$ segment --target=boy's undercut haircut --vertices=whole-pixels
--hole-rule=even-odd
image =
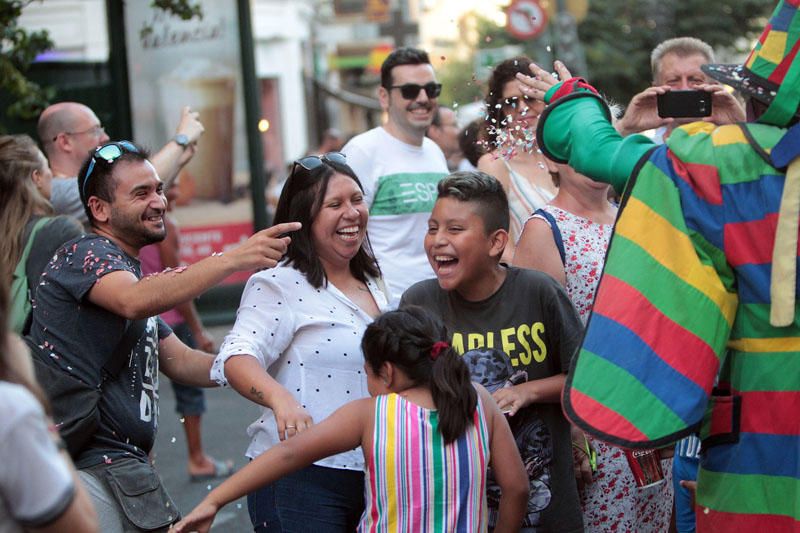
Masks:
[[[486,233],[489,234],[501,229],[507,232],[509,228],[509,208],[507,196],[500,182],[492,176],[481,171],[458,171],[451,174],[440,181],[438,185],[438,198],[450,197],[463,202],[469,202],[475,204],[477,213],[483,221]]]
[[[705,57],[708,63],[715,63],[715,58],[714,51],[710,45],[700,39],[692,37],[675,37],[662,42],[651,52],[651,70],[654,81],[658,77],[660,72],[661,62],[666,55],[671,53],[683,58],[697,54]]]
[[[429,55],[423,50],[410,47],[401,47],[390,53],[381,65],[381,86],[388,90],[393,86],[392,69],[398,66],[407,65],[430,64]]]

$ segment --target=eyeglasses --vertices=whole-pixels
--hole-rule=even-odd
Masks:
[[[437,98],[441,94],[442,84],[431,82],[424,85],[409,83],[399,85],[391,86],[390,89],[399,88],[404,99],[411,100],[415,100],[423,88],[426,94],[429,99]]]
[[[307,171],[311,171],[319,167],[325,163],[331,163],[341,165],[347,165],[346,156],[345,154],[338,152],[329,152],[320,156],[308,156],[295,161],[293,165],[297,166],[298,165]],[[294,174],[294,167],[292,172]]]
[[[102,136],[105,132],[104,126],[100,125],[97,125],[82,131],[72,132],[61,132],[65,135],[75,135],[90,134],[98,138]],[[58,135],[52,138],[52,142],[56,142]]]
[[[103,160],[109,165],[126,153],[139,153],[139,149],[134,144],[129,141],[119,141],[105,144],[97,148],[94,152],[92,156],[86,172],[83,178],[83,182],[81,188],[83,196],[86,197],[86,186],[98,160]]]

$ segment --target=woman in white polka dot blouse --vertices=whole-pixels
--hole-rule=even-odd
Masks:
[[[246,455],[253,459],[281,440],[290,438],[351,400],[368,396],[359,342],[366,327],[380,312],[387,310],[390,301],[366,235],[368,212],[360,182],[339,152],[307,157],[295,162],[277,206],[274,223],[299,220],[304,227],[290,235],[292,241],[283,262],[275,268],[256,273],[248,280],[232,331],[226,337],[212,371],[212,378],[228,383],[244,397],[263,406],[262,414],[247,430],[252,439]],[[363,510],[363,455],[358,449],[328,458],[248,495],[248,506],[255,531],[354,531]]]

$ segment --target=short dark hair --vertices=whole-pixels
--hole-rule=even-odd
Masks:
[[[319,288],[327,283],[325,272],[314,245],[311,230],[313,222],[321,209],[330,179],[336,172],[352,178],[363,192],[363,186],[353,170],[347,165],[324,159],[321,165],[311,170],[307,170],[297,163],[293,165],[292,170],[283,187],[276,209],[273,223],[298,222],[302,223],[302,228],[291,234],[291,242],[285,256],[287,262],[305,275],[312,287]],[[380,277],[380,270],[367,236],[364,241],[356,254],[350,261],[350,272],[359,280],[366,283],[367,276]]]
[[[477,214],[483,220],[485,231],[489,234],[500,229],[509,231],[509,206],[507,196],[500,182],[492,176],[484,172],[475,170],[476,171],[458,171],[451,174],[440,181],[438,185],[438,198],[453,198],[462,202],[467,202],[475,204]]]
[[[393,84],[392,73],[392,69],[398,66],[407,65],[430,64],[429,56],[424,50],[408,47],[402,47],[391,52],[381,65],[381,86],[388,90]]]
[[[525,56],[518,56],[503,61],[496,65],[488,81],[488,93],[485,99],[487,118],[491,123],[495,128],[490,128],[487,131],[489,142],[493,145],[495,144],[497,135],[495,129],[500,127],[506,117],[505,116],[502,104],[502,95],[504,86],[509,82],[516,80],[516,73],[522,73],[527,75],[531,75],[530,66],[533,61],[529,58]]]
[[[95,158],[95,151],[91,152],[80,168],[77,178],[80,196],[82,203],[90,224],[94,226],[95,220],[88,203],[89,198],[94,196],[108,202],[113,202],[117,184],[113,176],[113,167],[120,162],[141,162],[149,160],[150,154],[147,149],[135,143],[131,143],[138,151],[131,151],[125,150],[123,154],[109,163],[101,157]],[[93,159],[94,164],[90,178],[87,183],[86,172]],[[111,141],[104,144],[111,144]]]

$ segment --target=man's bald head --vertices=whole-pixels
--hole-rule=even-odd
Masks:
[[[86,105],[75,102],[60,102],[47,107],[41,114],[38,122],[37,131],[41,143],[53,169],[54,174],[64,176],[75,176],[84,160],[92,150],[109,139],[95,113]]]

